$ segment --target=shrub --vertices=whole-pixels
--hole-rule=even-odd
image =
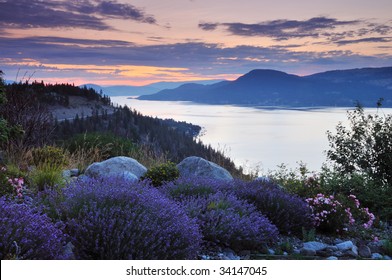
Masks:
[[[52,146],[45,146],[38,148],[32,149],[31,154],[32,152],[32,162],[36,167],[45,166],[51,166],[55,168],[60,168],[65,166],[68,164],[68,160],[66,155],[64,151],[60,148]]]
[[[141,179],[143,180],[147,179],[151,181],[152,185],[156,187],[161,186],[163,183],[172,181],[176,180],[179,176],[179,171],[175,164],[171,162],[166,162],[168,163],[161,164],[151,168],[145,173]]]
[[[20,199],[23,198],[24,193],[25,189],[24,180],[22,172],[14,170],[13,171],[13,167],[9,168],[4,166],[0,168],[0,197],[3,196],[8,196],[20,198]]]
[[[312,227],[311,211],[306,202],[298,196],[290,194],[278,186],[271,183],[255,181],[247,182],[236,181],[234,185],[234,190],[238,197],[245,199],[250,203],[254,204],[260,212],[267,216],[270,221],[277,226],[281,234],[292,234],[301,236],[303,228],[308,229]]]
[[[29,182],[31,186],[37,191],[42,191],[46,189],[54,189],[60,187],[62,187],[66,184],[62,175],[62,171],[60,168],[53,165],[42,165],[30,171],[29,178]]]
[[[350,227],[354,227],[355,225],[359,225],[368,230],[372,225],[375,218],[373,214],[369,212],[368,208],[361,208],[359,200],[353,195],[351,195],[346,198],[341,196],[336,199],[333,195],[327,196],[323,194],[317,194],[317,196],[306,200],[309,204],[313,213],[314,224],[319,231],[329,233],[343,233],[349,231]]]
[[[80,152],[80,150],[89,151],[97,151],[102,156],[101,160],[105,160],[111,157],[120,156],[128,156],[135,152],[137,148],[130,140],[114,135],[110,133],[93,133],[89,133],[79,134],[70,139],[65,143],[65,147],[72,153]]]
[[[181,201],[189,216],[197,218],[199,224],[202,230],[204,240],[214,245],[225,246],[237,251],[244,250],[260,249],[269,243],[276,241],[278,233],[277,228],[271,224],[269,220],[256,210],[254,206],[244,201],[239,199],[232,194],[225,194],[220,192],[204,197],[190,197]]]
[[[0,200],[0,233],[1,237],[0,246],[0,259],[63,259],[63,248],[65,237],[60,228],[52,223],[47,216],[40,213],[35,209],[30,208],[24,204],[18,204],[13,201],[8,201],[3,196]]]
[[[111,178],[97,180],[93,179],[78,180],[63,191],[63,201],[60,205],[60,214],[67,226],[67,233],[72,237],[72,242],[75,246],[75,256],[80,259],[195,259],[198,253],[201,240],[201,235],[196,222],[188,217],[182,208],[165,197],[157,190],[143,183],[130,183],[124,180]],[[51,194],[57,196],[57,192]]]
[[[180,177],[180,178],[172,182],[167,183],[162,186],[161,191],[165,193],[170,197],[176,200],[180,201],[186,198],[192,197],[196,197],[201,196],[206,197],[219,191],[226,191],[230,189],[230,187],[225,187],[228,183],[231,187],[231,183],[226,181],[211,179],[204,177],[199,178],[187,177]]]
[[[334,169],[341,174],[342,177],[357,174],[366,176],[371,178],[372,186],[363,192],[370,194],[372,198],[370,202],[379,213],[383,219],[392,219],[392,209],[391,205],[392,189],[392,115],[370,114],[366,115],[362,107],[358,106],[354,111],[348,112],[349,128],[344,127],[341,123],[336,126],[336,134],[328,133],[328,137],[330,148],[327,152],[327,157],[334,165]],[[360,199],[366,199],[364,194]]]

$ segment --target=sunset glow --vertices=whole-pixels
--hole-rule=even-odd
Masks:
[[[213,1],[203,0],[173,0],[169,1],[147,0],[95,0],[77,1],[55,0],[49,1],[27,0],[0,0],[0,64],[7,80],[21,79],[20,73],[25,73],[33,79],[49,82],[58,81],[67,81],[71,83],[95,83],[105,85],[143,85],[159,81],[186,81],[220,79],[233,79],[253,69],[274,69],[301,75],[335,69],[390,66],[392,59],[392,18],[390,14],[392,2],[388,0],[309,1],[305,0],[294,1],[222,0]]]

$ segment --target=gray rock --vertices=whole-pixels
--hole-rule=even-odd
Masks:
[[[71,177],[75,177],[79,175],[79,170],[77,169],[70,169],[68,170],[64,170],[62,173],[62,177],[65,179],[70,179]]]
[[[68,242],[63,248],[64,251],[63,252],[64,258],[68,260],[75,260],[74,252],[73,251],[75,247],[71,242]]]
[[[305,256],[315,256],[316,254],[316,250],[310,249],[302,248],[300,251],[301,254]]]
[[[325,259],[327,260],[337,260],[339,259],[335,256],[331,256],[327,258]]]
[[[384,255],[383,259],[386,260],[392,260],[392,258],[390,256],[386,255]]]
[[[377,253],[373,253],[371,256],[372,259],[377,260],[382,260],[383,258],[383,256],[381,254]]]
[[[370,258],[372,253],[369,247],[365,245],[361,245],[363,246],[359,246],[358,251],[359,256],[363,258]]]
[[[119,177],[123,177],[132,181],[137,180],[147,172],[147,169],[136,160],[128,157],[120,156],[118,157],[114,157],[104,161],[91,164],[85,171],[85,175],[89,177],[104,177],[108,176]]]
[[[381,253],[383,245],[383,242],[381,241],[375,241],[368,243],[367,247],[368,245],[369,249],[370,247],[371,253]]]
[[[303,248],[305,249],[319,251],[326,249],[328,246],[329,245],[320,242],[314,241],[309,241],[311,242],[307,242],[303,243]]]
[[[204,177],[223,180],[233,180],[232,175],[225,169],[214,163],[199,157],[192,156],[185,159],[177,165],[181,176],[191,176]]]
[[[340,243],[336,244],[336,246],[338,249],[343,251],[352,249],[354,245],[352,241],[347,241]]]
[[[354,245],[352,248],[345,251],[343,253],[344,256],[352,258],[357,258],[358,256],[358,250],[356,246]]]
[[[268,250],[268,254],[273,255],[275,255],[275,250],[269,248]]]
[[[65,179],[69,179],[71,176],[71,171],[69,170],[66,170],[62,171],[62,177]]]
[[[240,257],[235,254],[235,252],[230,249],[225,249],[223,252],[218,254],[219,258],[222,260],[240,260]]]
[[[79,169],[75,168],[73,169],[68,170],[70,171],[70,175],[71,177],[75,177],[79,175],[80,173]]]
[[[339,250],[337,246],[333,246],[329,245],[330,246],[327,246],[326,250],[329,252],[334,252]]]
[[[301,253],[302,252],[298,249],[294,249],[292,253],[295,255],[300,255]]]

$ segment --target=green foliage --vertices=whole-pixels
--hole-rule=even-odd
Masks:
[[[294,169],[288,169],[284,163],[280,165],[277,170],[271,172],[268,176],[274,182],[279,185],[284,187],[289,193],[297,195],[303,198],[307,198],[315,195],[318,193],[323,192],[324,185],[322,183],[322,178],[318,175],[314,173],[310,172],[304,163],[300,162],[298,167]]]
[[[47,166],[51,166],[54,168],[60,168],[66,166],[68,163],[68,159],[66,154],[63,149],[57,147],[51,146],[43,146],[45,147],[36,148],[32,149],[31,154],[32,152],[32,162],[36,167]]]
[[[315,228],[313,228],[309,229],[309,230],[303,227],[302,230],[302,240],[305,242],[314,241],[316,240],[315,233],[316,235],[316,231]]]
[[[62,170],[58,166],[46,164],[43,164],[36,168],[31,171],[28,178],[29,179],[29,183],[37,192],[42,191],[46,189],[57,189],[62,187],[65,185],[65,181],[62,175]]]
[[[0,117],[0,143],[3,143],[7,141],[10,132],[10,128],[8,126],[7,121]],[[4,104],[6,102],[6,98],[5,94],[3,76],[2,78],[3,73],[0,69],[0,105]]]
[[[349,127],[348,129],[341,124],[336,127],[336,134],[328,133],[328,139],[330,143],[330,149],[327,153],[328,158],[335,163],[337,169],[342,172],[349,173],[362,172],[368,174],[373,178],[377,180],[384,185],[388,184],[390,188],[392,185],[392,170],[390,167],[392,164],[392,115],[386,115],[382,116],[378,114],[372,115],[371,114],[365,115],[363,108],[358,107],[352,112],[348,112]]]
[[[383,243],[382,247],[383,251],[386,255],[391,256],[392,254],[392,239],[386,239],[388,240],[384,240]]]
[[[163,183],[172,181],[176,180],[179,176],[179,171],[177,167],[174,163],[170,162],[166,162],[168,163],[161,164],[151,168],[145,174],[141,179],[143,180],[148,179],[150,180],[153,186],[158,187],[156,186],[161,186]]]
[[[134,153],[137,149],[136,145],[129,140],[121,137],[116,136],[110,133],[98,133],[92,132],[90,133],[78,134],[66,141],[65,146],[71,153],[74,153],[82,150],[85,151],[93,151],[101,154],[103,160],[107,159],[111,157],[120,156],[128,156]]]
[[[338,174],[337,178],[344,179],[345,183],[349,182],[350,187],[354,188],[355,193],[361,200],[375,211],[384,219],[392,219],[392,122],[392,115],[369,114],[365,115],[363,108],[358,107],[353,111],[348,113],[349,129],[340,124],[336,128],[336,134],[328,133],[328,137],[330,148],[327,152],[327,156],[330,161],[334,163],[334,168]],[[357,180],[357,187],[353,184]],[[343,188],[347,189],[347,185]]]

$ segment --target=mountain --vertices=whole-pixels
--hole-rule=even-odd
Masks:
[[[349,107],[354,106],[357,102],[367,107],[374,107],[380,98],[384,99],[383,103],[384,107],[392,107],[392,66],[382,68],[368,68],[330,71],[306,76],[299,76],[285,73],[280,71],[259,69],[253,70],[233,81],[222,82],[209,85],[191,84],[185,84],[177,88],[164,90],[152,95],[138,97],[143,100],[156,100],[189,101],[211,104],[228,104],[262,106],[290,106],[297,107],[320,106],[328,106]]]
[[[124,85],[106,86],[102,86],[94,84],[86,84],[80,86],[82,87],[86,86],[88,88],[92,88],[98,92],[102,91],[103,94],[109,96],[137,96],[148,95],[156,93],[165,89],[173,89],[187,83],[189,83],[185,81],[181,82],[160,82],[154,83],[144,86],[128,86]],[[216,83],[222,80],[201,80],[199,81],[195,81],[195,83],[207,85],[208,84]]]

